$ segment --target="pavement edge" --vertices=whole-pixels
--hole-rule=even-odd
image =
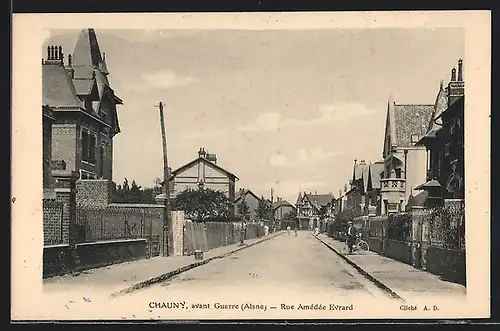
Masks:
[[[366,271],[353,261],[345,255],[340,252],[335,248],[314,234],[310,234],[334,252],[349,264],[352,266],[366,278],[368,279],[378,287],[392,297],[399,300],[404,301],[404,299],[386,285],[378,279]]]
[[[213,260],[218,259],[224,258],[242,250],[272,239],[284,233],[280,231],[276,235],[268,236],[263,239],[250,244],[246,244],[226,253],[220,255],[214,256],[204,260],[196,262],[191,263],[182,267],[175,269],[156,277],[137,283],[126,288],[122,290],[112,293],[110,296],[111,299],[120,296],[131,293],[132,292],[155,284],[161,282],[165,281],[177,275],[187,271],[206,264]]]

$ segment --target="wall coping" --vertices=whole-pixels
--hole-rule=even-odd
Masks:
[[[75,171],[71,170],[57,170],[55,169],[51,171],[52,176],[56,178],[57,179],[61,179],[65,178],[72,179],[78,179],[79,177],[79,173]]]
[[[111,204],[107,204],[106,207],[114,207],[133,208],[164,208],[164,206],[162,205],[153,204],[125,203],[109,203]]]
[[[111,240],[97,241],[93,242],[79,243],[74,246],[76,247],[82,246],[97,245],[108,244],[121,243],[130,242],[147,241],[147,239],[145,238],[138,238],[134,239],[125,239]]]
[[[44,250],[46,248],[55,248],[70,247],[70,245],[68,244],[54,244],[52,245],[45,245],[43,246]]]

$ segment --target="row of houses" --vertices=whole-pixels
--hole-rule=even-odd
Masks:
[[[451,78],[447,86],[441,81],[434,104],[397,104],[391,96],[388,102],[382,155],[382,159],[372,162],[354,160],[352,176],[335,201],[335,212],[350,210],[359,215],[384,215],[417,209],[444,206],[446,202],[452,201],[463,202],[465,193],[464,186],[464,109],[465,85],[463,77],[463,62],[460,58],[458,62],[458,69],[452,68]]]

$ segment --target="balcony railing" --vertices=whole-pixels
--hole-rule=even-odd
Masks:
[[[405,192],[406,186],[406,180],[402,178],[384,178],[386,179],[381,179],[381,192]]]

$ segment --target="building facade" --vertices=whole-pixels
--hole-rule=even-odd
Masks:
[[[235,201],[235,183],[238,179],[237,176],[221,167],[217,163],[217,159],[216,155],[207,153],[204,148],[200,148],[197,158],[171,172],[170,184],[171,196],[174,197],[181,192],[187,189],[193,189],[208,188],[217,191],[223,192],[230,201]]]
[[[346,200],[345,209],[349,209],[358,214],[363,213],[365,207],[366,201],[366,192],[368,180],[369,164],[367,164],[365,160],[360,160],[359,164],[355,158],[353,168],[353,175],[350,181],[350,189],[346,193]]]
[[[236,217],[241,216],[239,212],[238,206],[243,200],[247,204],[249,213],[249,220],[252,222],[258,221],[259,219],[257,212],[259,206],[260,198],[250,190],[241,188],[238,197],[234,200],[235,206],[235,213]]]
[[[317,220],[328,217],[333,217],[335,212],[335,198],[332,193],[324,194],[312,193],[308,193],[304,192],[299,194],[296,205],[297,216],[299,221],[299,225],[301,229],[306,229],[310,227],[311,220]]]
[[[42,88],[43,102],[42,107],[51,110],[53,115],[51,152],[53,160],[65,165],[66,170],[71,170],[79,173],[81,179],[103,179],[112,180],[113,148],[113,139],[120,131],[117,113],[117,105],[122,105],[122,100],[116,96],[108,81],[108,71],[105,56],[100,49],[94,29],[85,29],[80,31],[75,47],[74,52],[65,58],[61,46],[47,46],[47,58],[42,61]]]
[[[52,126],[55,120],[52,110],[47,106],[42,106],[43,144],[43,157],[42,161],[43,169],[43,186],[44,192],[53,188],[53,181],[51,173],[52,149]]]
[[[381,215],[382,200],[380,192],[381,186],[381,179],[383,179],[384,173],[384,161],[377,161],[369,165],[367,185],[366,187],[365,210],[365,214],[370,214]]]
[[[384,163],[384,174],[381,180],[381,214],[403,211],[410,196],[418,194],[416,187],[426,179],[427,159],[427,153],[426,148],[415,144],[426,134],[428,124],[436,108],[441,107],[442,99],[442,91],[440,91],[434,104],[430,105],[406,104],[396,104],[391,96],[389,100],[387,112],[383,153]]]
[[[428,152],[428,169],[426,181],[416,188],[426,193],[426,207],[442,206],[445,199],[454,199],[463,200],[465,196],[464,147],[464,111],[465,85],[463,77],[463,63],[461,59],[458,62],[458,76],[455,68],[452,69],[451,79],[446,89],[441,88],[443,91],[443,106],[434,113],[430,122],[429,122],[427,134],[420,140],[418,144],[426,147]]]
[[[296,213],[296,209],[294,205],[283,199],[278,197],[276,202],[272,205],[273,211],[273,216],[276,224],[280,224],[279,228],[284,229],[289,225],[293,228],[299,226],[294,221],[287,218],[290,213],[294,214]]]

